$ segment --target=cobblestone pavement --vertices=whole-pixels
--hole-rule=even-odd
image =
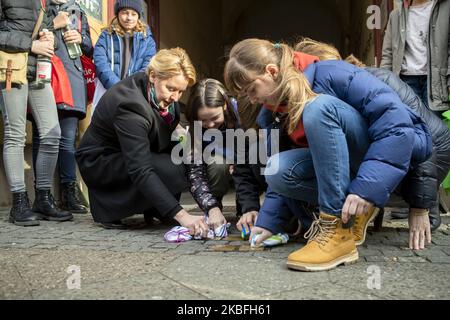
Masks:
[[[369,231],[367,242],[359,249],[360,260],[356,265],[338,268],[329,272],[313,273],[294,272],[287,269],[285,263],[289,253],[299,248],[300,244],[294,243],[264,251],[251,251],[246,243],[239,240],[237,229],[232,227],[230,238],[222,241],[194,241],[182,244],[169,244],[164,241],[163,234],[170,228],[157,223],[148,227],[141,216],[135,216],[126,220],[130,230],[105,230],[94,224],[90,215],[76,215],[74,221],[64,223],[42,222],[40,227],[24,228],[8,223],[8,211],[0,211],[0,299],[216,299],[397,299],[450,299],[450,216],[443,216],[443,225],[433,236],[433,245],[424,251],[414,252],[407,249],[408,235],[405,221],[391,221],[386,216],[382,232]],[[229,206],[226,215],[231,222],[236,220]]]

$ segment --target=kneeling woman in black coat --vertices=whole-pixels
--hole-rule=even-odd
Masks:
[[[82,139],[76,155],[81,174],[88,187],[91,210],[94,220],[107,228],[122,228],[120,220],[133,214],[151,211],[166,219],[173,218],[183,226],[191,229],[193,235],[206,235],[208,228],[202,217],[191,216],[180,206],[179,197],[187,186],[184,166],[174,164],[170,157],[174,143],[170,139],[179,122],[180,112],[178,101],[185,90],[196,82],[196,72],[187,54],[182,48],[158,51],[153,58],[146,73],[138,73],[120,82],[107,91],[98,104],[90,126]]]

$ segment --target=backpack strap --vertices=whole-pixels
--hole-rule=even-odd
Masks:
[[[31,39],[33,41],[35,40],[38,34],[38,33],[43,21],[45,10],[45,0],[41,0],[41,4],[39,16],[32,34]]]

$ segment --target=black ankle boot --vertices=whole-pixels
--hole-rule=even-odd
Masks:
[[[155,209],[148,209],[143,212],[144,218],[145,221],[148,226],[150,226],[154,225],[155,221],[154,219],[155,215]]]
[[[440,227],[441,223],[441,219],[439,207],[439,202],[437,202],[437,204],[431,208],[429,213],[430,227],[431,231],[435,231],[436,230]]]
[[[61,208],[75,214],[83,214],[88,213],[88,209],[83,205],[79,199],[76,187],[76,182],[66,183],[60,185],[61,191]]]
[[[112,230],[116,229],[117,230],[123,230],[127,229],[127,225],[123,224],[120,219],[116,221],[110,222],[102,222],[98,224],[105,229]]]
[[[13,223],[19,226],[40,226],[39,220],[40,216],[35,212],[31,211],[29,200],[26,192],[20,192],[18,193],[13,193],[13,205],[11,209],[9,218],[9,222]]]
[[[40,213],[42,217],[42,219],[52,221],[67,221],[73,219],[73,215],[69,212],[57,208],[55,201],[50,191],[50,190],[36,190],[36,197],[33,206],[33,211]]]

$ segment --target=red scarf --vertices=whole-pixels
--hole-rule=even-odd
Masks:
[[[294,52],[294,59],[293,63],[300,72],[304,72],[308,66],[315,62],[319,62],[320,60],[318,57],[299,52]],[[289,135],[292,142],[296,145],[303,148],[308,148],[308,142],[305,133],[304,126],[302,120],[300,120],[296,128],[293,133]],[[287,106],[280,106],[276,108],[274,106],[266,105],[264,107],[273,112],[287,113]]]

